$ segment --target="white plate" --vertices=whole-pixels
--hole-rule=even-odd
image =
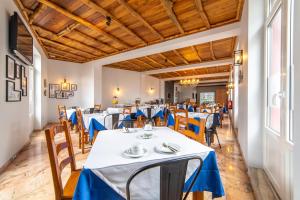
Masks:
[[[177,149],[179,151],[175,152],[174,152],[168,148],[163,146],[163,144],[160,145],[155,147],[155,150],[159,153],[160,153],[174,154],[180,151],[180,146],[176,144],[172,143],[168,143],[166,144]]]
[[[144,135],[146,134],[140,134],[142,135],[138,135],[137,138],[142,139],[150,139],[154,137],[154,135],[153,134],[149,135],[151,134],[146,135],[148,134]]]
[[[131,153],[130,147],[129,149],[125,150],[123,153],[124,156],[131,158],[137,158],[145,156],[147,153],[148,152],[146,148],[143,148],[141,153],[139,154],[135,154]]]
[[[127,132],[123,129],[121,129],[121,132],[124,133],[133,133],[137,132],[137,130],[132,128],[129,128],[129,132]]]

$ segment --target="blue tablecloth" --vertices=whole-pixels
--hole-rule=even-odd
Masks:
[[[156,113],[153,117],[154,118],[161,117],[159,118],[164,119],[164,114],[162,110],[160,110],[160,111]]]
[[[75,125],[78,123],[76,113],[76,111],[75,111],[71,114],[70,118],[69,118],[72,124]]]
[[[125,200],[123,198],[101,179],[97,176],[89,169],[83,169],[80,175],[76,188],[73,199],[76,200]],[[200,192],[207,191],[212,192],[212,197],[215,198],[224,196],[225,194],[217,163],[216,155],[214,151],[211,151],[204,160],[202,168],[200,174],[195,182],[194,186],[192,187],[191,192],[195,192],[199,191]],[[192,180],[195,175],[195,173],[186,181],[184,188],[184,192],[186,191]],[[100,160],[101,154],[99,158]]]
[[[90,121],[89,126],[89,132],[90,140],[92,139],[94,135],[94,131],[96,130],[98,131],[107,130],[101,123],[96,120],[97,119],[92,118]]]
[[[189,106],[188,108],[188,112],[194,112],[194,107],[193,106]]]

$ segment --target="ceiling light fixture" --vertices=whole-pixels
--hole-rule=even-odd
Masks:
[[[187,85],[185,86],[192,85],[196,85],[200,83],[200,80],[198,79],[183,79],[185,80],[180,80],[180,85]]]
[[[112,20],[110,16],[106,16],[106,25],[109,26],[111,25]]]

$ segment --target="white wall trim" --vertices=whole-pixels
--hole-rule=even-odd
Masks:
[[[184,76],[171,78],[161,79],[166,81],[173,80],[179,80],[183,79],[196,78],[207,78],[214,77],[229,76],[230,74],[230,72],[224,72],[220,73],[206,74],[202,75],[188,76]],[[213,80],[211,81],[215,82],[218,80]],[[224,82],[224,79],[220,79],[223,80]],[[226,80],[228,81],[227,78]]]
[[[192,64],[180,66],[175,67],[163,68],[165,69],[152,70],[144,72],[144,74],[150,75],[153,74],[164,73],[178,71],[193,69],[197,69],[206,68],[214,67],[226,65],[233,64],[233,59],[229,58],[231,59],[227,59],[221,60],[213,61],[201,63]]]
[[[187,47],[208,42],[222,39],[237,36],[240,34],[240,22],[236,22],[231,24],[211,29],[201,32],[181,37],[163,42],[136,49],[115,55],[96,60],[90,62],[95,62],[100,65],[104,65],[113,63],[145,56],[168,51],[181,48]]]

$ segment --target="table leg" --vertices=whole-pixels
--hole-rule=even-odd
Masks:
[[[193,200],[204,200],[204,192],[193,192]]]

